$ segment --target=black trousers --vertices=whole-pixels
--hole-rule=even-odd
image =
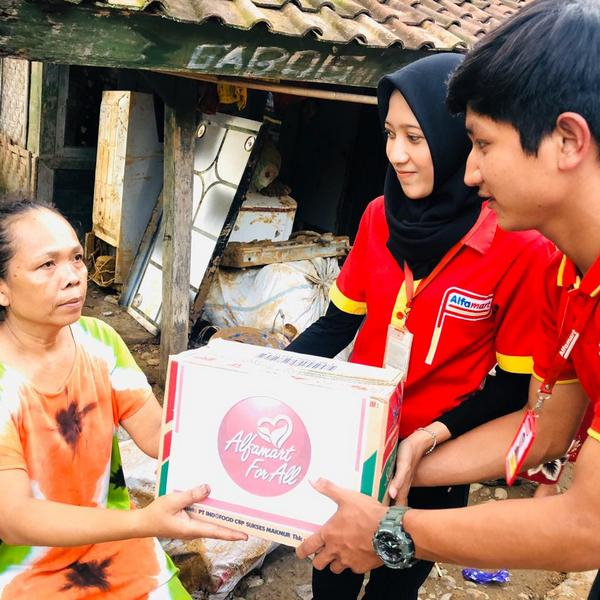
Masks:
[[[365,600],[416,600],[419,588],[426,579],[433,566],[432,562],[420,561],[410,569],[402,570],[396,570],[383,567],[371,571],[369,581],[366,587]],[[313,569],[312,578],[313,600],[356,600],[361,589],[364,576],[355,574],[349,568],[337,576],[327,568],[322,571]],[[454,508],[465,506],[468,500],[468,492],[469,486],[460,486],[431,488],[413,488],[409,493],[408,505],[415,508],[428,509]]]
[[[589,600],[600,600],[600,571],[599,571],[595,579],[589,594],[588,599]]]

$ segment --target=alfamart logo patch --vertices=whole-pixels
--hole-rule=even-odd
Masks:
[[[311,445],[306,427],[296,412],[286,404],[276,399],[264,396],[248,397],[235,404],[224,416],[219,429],[218,438],[218,452],[225,470],[237,485],[250,493],[261,496],[276,496],[284,494],[296,487],[305,478],[311,459]]]
[[[485,318],[491,314],[493,296],[480,296],[471,292],[468,292],[455,288],[450,290],[450,293],[446,293],[443,308],[444,313],[468,320],[477,320]]]
[[[451,287],[446,290],[439,310],[429,350],[426,359],[426,364],[432,364],[446,318],[455,318],[470,321],[474,321],[486,319],[490,317],[492,313],[493,301],[493,294],[489,295],[481,295],[471,291],[455,287]]]

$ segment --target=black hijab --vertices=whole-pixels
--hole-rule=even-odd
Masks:
[[[404,267],[404,260],[409,265],[416,279],[421,279],[430,273],[448,250],[462,238],[476,222],[481,209],[481,200],[477,194],[477,188],[469,188],[463,183],[466,161],[471,145],[465,130],[464,117],[451,115],[446,107],[447,79],[463,58],[456,54],[437,54],[414,62],[399,70],[382,78],[377,89],[379,114],[382,125],[387,117],[390,96],[394,90],[399,90],[415,115],[428,143],[434,166],[434,185],[431,194],[425,198],[413,200],[405,196],[392,165],[388,166],[384,188],[385,212],[390,234],[387,247],[400,266]]]

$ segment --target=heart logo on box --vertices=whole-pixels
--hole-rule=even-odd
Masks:
[[[301,418],[291,406],[276,398],[264,396],[252,396],[243,399],[232,406],[224,416],[219,427],[217,443],[219,456],[226,472],[239,487],[257,496],[269,497],[280,496],[288,493],[299,485],[306,477],[311,460],[311,443],[306,426]]]
[[[264,417],[257,422],[257,432],[260,437],[266,441],[270,442],[274,446],[280,449],[292,433],[293,427],[292,423],[289,417],[285,415],[278,415],[273,418]]]

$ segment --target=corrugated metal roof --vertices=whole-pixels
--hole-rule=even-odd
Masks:
[[[395,44],[410,50],[429,48],[440,50],[456,50],[469,48],[483,35],[531,0],[278,0],[105,0],[105,4],[115,7],[153,11],[175,20],[199,23],[209,20],[217,20],[227,26],[248,30],[262,22],[271,32],[295,37],[313,36],[320,41],[339,44],[354,42],[370,47],[385,48]]]

